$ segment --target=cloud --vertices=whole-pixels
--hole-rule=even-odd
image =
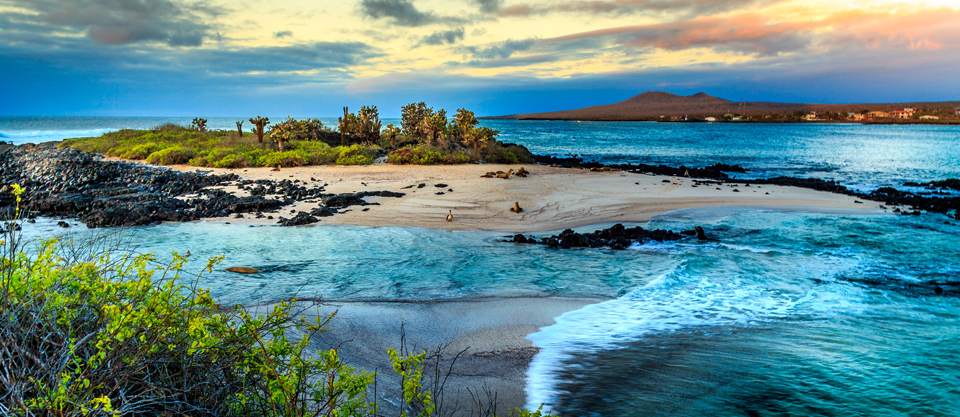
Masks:
[[[281,31],[274,33],[274,37],[280,39],[287,37],[292,37],[292,31],[286,30],[285,31]]]
[[[360,5],[361,14],[365,17],[376,19],[391,19],[397,26],[416,27],[436,23],[455,20],[455,19],[439,17],[429,12],[424,12],[419,10],[408,0],[361,0]]]
[[[478,6],[481,12],[486,13],[493,13],[499,11],[503,3],[503,0],[471,0],[471,2]]]
[[[518,52],[529,50],[538,40],[530,38],[529,39],[517,40],[510,39],[493,45],[486,48],[481,48],[473,46],[466,48],[466,51],[476,59],[482,60],[487,59],[505,59]]]
[[[690,15],[701,15],[728,11],[732,10],[753,8],[759,4],[768,4],[784,1],[782,0],[633,0],[579,0],[558,2],[529,4],[523,3],[488,10],[504,17],[526,17],[556,13],[593,14],[604,14],[617,15],[641,13],[646,14],[659,14],[670,12],[684,13]],[[478,3],[501,3],[500,1],[480,0],[473,0]]]
[[[705,17],[658,24],[617,27],[574,34],[542,40],[540,45],[557,50],[594,49],[615,46],[627,49],[657,49],[671,51],[704,48],[759,57],[768,57],[798,52],[813,52],[831,55],[846,48],[886,48],[904,46],[915,49],[935,49],[949,45],[960,46],[960,29],[954,24],[960,17],[960,10],[940,9],[905,13],[852,11],[837,13],[815,20],[794,19],[786,22],[771,22],[772,17],[751,13],[738,14],[719,17]]]
[[[452,30],[435,32],[422,38],[420,42],[414,47],[418,47],[422,45],[432,45],[453,44],[464,39],[465,35],[465,30],[462,26]]]
[[[215,16],[220,12],[214,8],[193,6],[189,7],[169,0],[73,0],[67,1],[45,0],[13,0],[12,5],[36,13],[28,17],[38,23],[66,30],[85,31],[88,38],[97,43],[104,44],[121,45],[146,42],[160,42],[175,47],[199,47],[209,35],[211,28],[200,15]]]

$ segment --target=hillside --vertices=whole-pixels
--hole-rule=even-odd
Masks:
[[[702,93],[685,96],[651,90],[617,103],[594,106],[571,110],[489,117],[491,119],[560,120],[601,120],[616,121],[639,120],[654,120],[662,116],[718,116],[728,113],[750,115],[804,111],[858,112],[866,109],[873,110],[894,110],[906,107],[943,107],[960,106],[960,102],[942,102],[843,104],[777,103],[773,102],[736,102]]]

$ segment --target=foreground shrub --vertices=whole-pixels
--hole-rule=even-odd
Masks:
[[[194,157],[195,151],[191,149],[188,149],[178,146],[163,149],[155,152],[151,154],[146,158],[146,162],[151,164],[166,165],[186,164]]]
[[[321,414],[351,416],[372,415],[374,405],[365,398],[374,376],[343,365],[335,350],[320,351],[313,357],[305,356],[310,336],[321,329],[329,318],[312,323],[295,320],[291,304],[280,303],[269,313],[254,317],[240,306],[224,307],[214,303],[208,292],[178,283],[186,257],[175,255],[172,264],[156,268],[154,257],[142,256],[114,259],[105,255],[86,262],[62,257],[55,240],[43,244],[35,257],[7,250],[0,262],[0,348],[0,414],[77,416],[100,415],[284,416]],[[293,329],[305,335],[300,340],[290,340],[285,336]],[[211,259],[205,268],[211,270],[219,259]]]

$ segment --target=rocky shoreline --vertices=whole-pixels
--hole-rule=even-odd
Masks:
[[[747,172],[744,168],[737,165],[716,164],[705,168],[671,167],[663,165],[629,164],[618,164],[606,165],[595,162],[588,162],[579,157],[560,158],[548,155],[534,155],[537,163],[559,167],[598,170],[617,170],[632,173],[694,178],[717,181],[719,183],[777,185],[804,188],[845,195],[895,206],[908,206],[912,210],[899,212],[906,215],[919,215],[923,211],[943,214],[954,219],[960,220],[960,197],[946,196],[939,192],[939,188],[957,189],[960,180],[954,179],[924,183],[905,182],[904,186],[913,186],[924,187],[930,191],[929,196],[912,192],[899,190],[889,187],[883,187],[868,193],[853,190],[836,182],[812,178],[779,177],[751,180],[736,179],[729,176],[728,172]]]
[[[108,160],[101,156],[72,149],[57,148],[53,142],[38,145],[6,146],[0,149],[0,180],[4,184],[0,194],[0,216],[9,220],[14,216],[15,199],[9,191],[9,184],[19,184],[25,188],[21,204],[28,217],[45,216],[76,218],[90,227],[138,226],[170,221],[180,222],[219,217],[238,216],[249,213],[259,218],[272,218],[275,213],[280,218],[278,223],[284,226],[314,223],[321,217],[335,215],[348,206],[373,204],[362,200],[365,196],[403,197],[403,193],[381,191],[341,194],[326,193],[322,182],[304,183],[300,181],[244,180],[235,174],[213,175],[202,171],[186,172],[134,162]],[[290,221],[279,216],[279,210],[295,203],[318,200],[320,205],[309,213],[300,212]],[[220,188],[229,186],[248,191],[250,196],[240,196]]]

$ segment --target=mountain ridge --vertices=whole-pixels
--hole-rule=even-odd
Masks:
[[[848,112],[858,112],[865,109],[876,110],[894,110],[906,107],[918,107],[936,105],[960,105],[960,101],[952,102],[866,103],[834,104],[759,102],[737,102],[710,95],[703,92],[685,96],[662,91],[647,91],[619,102],[568,110],[487,117],[484,119],[555,120],[611,121],[628,121],[655,120],[662,117],[683,116],[720,116],[725,114],[746,115],[819,111]]]

